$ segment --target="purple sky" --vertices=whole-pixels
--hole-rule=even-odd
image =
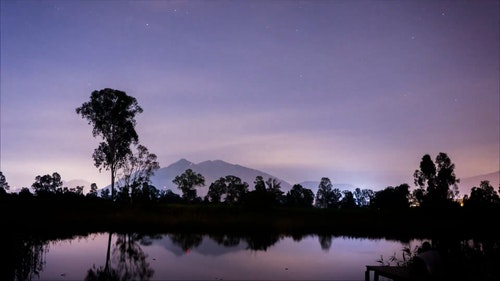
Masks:
[[[145,111],[136,118],[141,143],[158,156],[161,167],[183,158],[196,162],[219,159],[265,171],[292,183],[329,177],[334,183],[349,183],[374,190],[407,182],[413,186],[412,175],[424,154],[447,153],[456,165],[457,176],[461,178],[499,170],[500,122],[499,66],[500,58],[499,1],[119,1],[5,1],[1,0],[1,170],[12,187],[30,186],[37,175],[59,172],[64,180],[85,179],[101,187],[109,184],[109,173],[95,168],[91,156],[99,141],[91,136],[92,127],[75,112],[75,108],[88,100],[92,91],[108,87],[122,90],[135,97]]]

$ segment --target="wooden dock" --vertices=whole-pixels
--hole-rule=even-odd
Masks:
[[[371,273],[373,270],[373,281],[379,281],[379,276],[385,277],[391,279],[395,281],[404,281],[411,280],[409,271],[407,267],[393,266],[373,266],[367,265],[365,273],[365,281],[371,281]]]

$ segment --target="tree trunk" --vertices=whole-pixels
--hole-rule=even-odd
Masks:
[[[115,171],[114,167],[111,167],[111,199],[113,202],[115,198],[114,194],[115,195],[114,185],[115,181]]]
[[[112,234],[113,233],[109,232],[108,240],[107,251],[106,257],[105,272],[107,277],[109,278],[110,270],[110,248],[111,244]]]

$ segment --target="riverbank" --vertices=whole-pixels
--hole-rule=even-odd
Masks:
[[[105,231],[148,232],[235,233],[277,233],[295,235],[322,234],[380,238],[417,238],[450,237],[465,239],[476,238],[499,237],[500,231],[492,226],[499,214],[499,210],[467,210],[462,208],[441,210],[430,210],[414,208],[394,211],[356,208],[350,209],[286,208],[281,207],[260,209],[230,206],[167,204],[145,205],[119,205],[100,202],[89,203],[41,202],[34,201],[29,204],[0,204],[0,212],[4,229],[10,231],[33,233],[90,232],[101,232]]]

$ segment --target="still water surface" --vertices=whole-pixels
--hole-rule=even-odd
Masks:
[[[50,242],[45,246],[42,270],[38,274],[32,274],[33,280],[97,280],[97,276],[104,271],[108,260],[108,269],[124,280],[302,280],[364,280],[365,265],[377,265],[381,256],[387,260],[394,255],[401,259],[403,246],[412,248],[421,244],[422,240],[414,240],[406,242],[376,239],[324,236],[309,236],[301,237],[279,236],[233,237],[221,235],[215,236],[184,234],[169,234],[149,236],[134,234],[111,234],[111,241],[109,233],[97,233],[88,236]],[[108,240],[110,245],[108,259]]]

